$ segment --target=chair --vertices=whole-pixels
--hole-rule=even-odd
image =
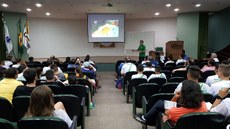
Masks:
[[[171,71],[167,70],[161,70],[161,73],[164,73],[166,75],[167,79],[168,80],[171,76],[172,72],[171,74]]]
[[[172,77],[182,77],[186,79],[187,77],[187,71],[185,70],[181,71],[174,71],[176,72],[172,73]]]
[[[17,120],[15,112],[11,104],[6,98],[0,97],[0,118],[3,118],[7,120],[12,122]]]
[[[44,84],[46,85],[51,89],[54,94],[63,94],[63,91],[61,87],[57,85],[53,84]]]
[[[63,87],[63,90],[65,94],[72,94],[78,96],[81,100],[84,96],[86,102],[85,102],[87,109],[87,116],[90,116],[90,105],[89,107],[90,103],[89,92],[88,88],[83,85],[77,84],[73,84],[68,86]]]
[[[160,69],[164,70],[168,70],[172,72],[172,70],[175,68],[171,66],[165,66]]]
[[[175,90],[179,84],[178,82],[167,82],[169,83],[165,83],[160,89],[159,92],[162,93],[174,93]]]
[[[225,116],[224,116],[221,114],[213,112],[202,112],[198,113],[192,113],[184,115],[178,119],[178,120],[175,125],[176,126],[172,126],[169,121],[165,122],[161,122],[161,128],[164,129],[224,129]]]
[[[15,125],[11,122],[5,119],[1,118],[0,119],[0,125],[1,129],[16,129]]]
[[[147,76],[147,79],[151,74],[155,74],[155,72],[153,71],[144,71],[143,74]]]
[[[178,82],[179,83],[185,80],[185,78],[181,77],[173,77],[169,78],[168,82]]]
[[[205,79],[207,79],[208,76],[211,76],[217,74],[212,70],[210,71],[206,71],[201,74],[201,76]]]
[[[85,106],[85,99],[84,97],[81,99],[78,97],[74,95],[68,94],[58,94],[60,95],[55,95],[54,97],[54,101],[56,102],[61,101],[64,105],[67,113],[72,120],[74,116],[77,116],[77,126],[81,126],[81,129],[85,129],[85,114],[84,110]]]
[[[147,100],[143,95],[142,100],[142,106],[143,110],[142,113],[145,114],[147,113],[158,100],[171,100],[174,95],[173,93],[158,93],[153,95],[149,98],[148,102]],[[155,121],[157,120],[153,119],[149,121],[151,121],[154,122],[148,125],[152,126],[155,126]],[[147,128],[147,125],[143,125],[143,128]]]
[[[212,94],[207,93],[203,93],[203,98],[205,102],[211,102],[212,103],[214,98]]]
[[[122,84],[123,89],[123,93],[125,96],[125,88],[127,84],[128,84],[131,79],[132,75],[137,74],[137,72],[135,71],[130,71],[128,72],[127,72],[124,76]]]
[[[93,79],[94,79],[94,74],[93,74],[89,72],[84,72],[82,73],[88,77],[88,78]]]
[[[168,63],[164,66],[172,66],[174,69],[176,66],[177,65],[173,62],[169,63]]]
[[[168,81],[164,78],[153,78],[148,81],[150,83],[155,83],[159,85],[160,87]]]
[[[61,119],[57,117],[54,117],[45,116],[41,117],[26,117],[17,122],[18,129],[29,129],[33,128],[34,129],[75,129],[77,128],[77,124],[76,123],[77,117],[75,116],[73,120],[73,122],[70,128],[68,126],[66,122]]]
[[[142,96],[146,96],[145,97],[147,101],[153,94],[158,93],[158,92],[160,88],[160,86],[158,84],[154,83],[143,83],[139,85],[135,88],[134,86],[133,89],[133,114],[136,114],[136,108],[142,108]]]
[[[97,87],[93,86],[92,85],[88,80],[81,78],[76,78],[76,82],[77,84],[86,85],[88,86],[91,93],[91,98],[93,97],[92,94],[93,96],[95,92],[96,94],[96,88]]]
[[[21,119],[23,116],[24,118],[24,116],[27,111],[29,106],[30,96],[17,96],[13,98],[12,103],[13,106],[16,113],[18,119]]]
[[[121,63],[125,63],[125,61],[123,60],[118,60],[115,64],[115,71],[117,74],[118,67],[119,67]]]
[[[141,78],[134,78],[136,79],[131,79],[129,85],[128,83],[126,90],[127,88],[127,94],[126,92],[127,97],[126,95],[127,99],[127,103],[129,103],[129,96],[130,94],[132,98],[132,93],[133,87],[137,87],[138,85],[143,83],[147,83],[147,79]]]

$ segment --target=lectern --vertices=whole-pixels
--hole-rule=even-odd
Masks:
[[[169,56],[171,54],[173,58],[174,59],[178,59],[179,57],[182,53],[182,51],[184,47],[183,44],[184,46],[184,41],[168,41],[166,44],[166,56]]]

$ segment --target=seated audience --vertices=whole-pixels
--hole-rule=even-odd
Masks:
[[[211,53],[211,59],[212,59],[217,63],[219,63],[219,59],[217,58],[217,54],[215,53]]]
[[[66,64],[70,64],[69,63],[71,59],[69,56],[67,57],[66,57],[65,61],[62,63]]]
[[[123,76],[128,72],[133,71],[137,71],[137,69],[136,65],[132,63],[130,58],[126,58],[125,62],[122,67],[120,72],[121,74],[121,76]]]
[[[191,80],[199,84],[202,92],[204,93],[208,93],[210,89],[210,87],[206,84],[202,82],[198,82],[198,81],[200,74],[200,68],[197,66],[191,66],[188,68],[187,75],[187,80]],[[175,95],[176,93],[181,91],[182,83],[182,81],[177,87],[174,92]]]
[[[68,68],[76,68],[76,64],[74,63],[76,63],[75,59],[71,59],[68,64],[67,67]]]
[[[189,57],[185,54],[185,50],[183,48],[182,53],[182,58],[187,61],[189,60]]]
[[[30,97],[31,92],[32,92],[36,85],[36,77],[37,79],[36,69],[33,68],[30,68],[26,69],[23,73],[23,75],[27,83],[26,85],[22,85],[17,87],[14,92],[13,97],[20,96],[29,95]]]
[[[150,62],[146,62],[145,65],[143,72],[144,71],[151,71],[155,72],[155,69]]]
[[[219,65],[217,63],[215,66],[215,70],[214,71],[215,73],[216,74],[208,77],[207,78],[205,83],[210,86],[211,86],[211,84],[221,81],[220,80],[219,76],[218,78],[218,73],[217,75]]]
[[[181,54],[178,60],[176,61],[176,65],[180,64],[181,63],[186,63],[186,61],[187,60],[183,59],[183,55]]]
[[[173,58],[171,54],[167,57],[167,61],[165,62],[165,66],[169,63],[175,63],[175,61],[173,61]]]
[[[23,85],[23,83],[19,81],[16,80],[18,74],[16,69],[14,68],[10,68],[6,70],[5,73],[4,79],[0,81],[0,96],[6,98],[9,102],[13,102],[12,101],[13,94],[15,90],[18,87],[16,86]]]
[[[26,64],[22,64],[17,68],[18,74],[18,78],[17,76],[16,80],[21,81],[26,81],[26,80],[23,75],[24,71],[28,68]]]
[[[89,62],[94,68],[96,66],[95,62],[91,60],[90,59],[90,55],[86,55],[85,60],[84,58],[84,62]]]
[[[4,62],[4,67],[7,69],[13,65],[12,58],[12,56],[7,56],[5,61]]]
[[[149,58],[147,57],[149,56],[145,56],[144,60],[140,63],[144,66],[145,66],[147,62],[150,62]]]
[[[158,65],[155,69],[155,74],[151,74],[148,79],[148,81],[153,78],[163,78],[167,80],[167,78],[165,74],[163,73],[161,73],[161,67],[159,66]]]
[[[210,71],[214,71],[215,70],[215,66],[216,64],[214,60],[212,59],[208,61],[208,65],[202,66],[204,67],[200,70],[203,72]]]
[[[229,78],[230,74],[230,65],[222,64],[220,64],[218,70],[217,74],[221,81],[214,83],[210,86],[210,88],[209,93],[213,95],[214,96],[218,94],[219,90],[221,90],[223,88],[230,88],[230,82]]]
[[[189,61],[185,63],[184,67],[181,67],[173,70],[172,73],[175,73],[175,71],[187,71],[188,67],[190,66],[194,66],[195,64],[195,63],[194,59],[189,59]]]
[[[140,78],[148,79],[147,78],[147,76],[143,74],[143,69],[144,69],[142,64],[139,64],[137,68],[137,72],[139,73],[132,75],[131,79]]]
[[[45,82],[41,82],[42,86],[43,85],[45,84],[46,85],[56,85],[61,87],[61,88],[65,86],[58,78],[55,74],[53,70],[51,70],[51,69],[47,71],[45,75],[46,79],[46,81]]]
[[[49,70],[51,65],[54,64],[52,60],[51,59],[47,59],[47,65],[49,66],[43,67],[42,75],[45,75],[46,71]],[[58,66],[58,72],[60,73],[64,73],[62,71]]]
[[[181,105],[178,107],[173,107],[169,109],[165,109],[164,104],[164,100],[158,100],[153,106],[145,115],[137,114],[135,117],[135,119],[143,124],[147,124],[152,123],[154,122],[149,120],[157,119],[157,115],[161,112],[165,114],[162,119],[164,120],[162,121],[170,120],[174,123],[183,115],[195,112],[207,112],[208,110],[204,101],[203,102],[203,97],[202,92],[199,85],[195,82],[190,80],[184,80],[182,84],[182,88],[180,92],[177,92],[175,96],[173,97],[171,101],[178,102],[177,105]],[[160,129],[160,125],[155,129]]]
[[[27,113],[26,112],[25,117],[33,117],[42,116],[40,117],[48,116],[52,116],[57,117],[61,119],[67,123],[68,127],[70,127],[72,123],[72,120],[71,120],[66,112],[65,108],[62,102],[56,102],[58,103],[54,104],[53,94],[50,88],[46,86],[38,86],[33,90],[31,94],[30,101]]]
[[[53,62],[53,63],[57,65],[62,64],[62,62],[57,58],[53,55],[52,56],[51,55],[49,59]]]
[[[22,58],[16,58],[16,63],[18,64],[13,64],[12,67],[14,68],[18,68],[19,67],[22,60],[20,59]]]
[[[66,79],[64,73],[58,71],[58,66],[56,64],[52,64],[50,67],[51,70],[53,70],[55,75],[58,79],[58,80],[65,81]]]

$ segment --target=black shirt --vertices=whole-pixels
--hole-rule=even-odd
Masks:
[[[15,90],[13,96],[13,97],[20,96],[30,96],[31,93],[35,87],[22,86],[18,86]]]

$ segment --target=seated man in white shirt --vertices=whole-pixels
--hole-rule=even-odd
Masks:
[[[186,63],[186,60],[183,59],[183,55],[180,55],[179,59],[176,61],[176,65],[178,65],[180,63]]]
[[[155,72],[155,69],[150,62],[146,62],[145,65],[143,72],[144,71],[151,71]]]
[[[215,70],[213,71],[217,74],[207,77],[207,78],[205,83],[210,86],[211,86],[211,84],[215,83],[220,81],[220,78],[219,78],[217,73],[219,65],[217,63],[215,66]]]
[[[137,68],[137,72],[139,73],[132,75],[131,79],[140,78],[148,79],[147,78],[147,76],[143,74],[143,69],[144,69],[142,64],[139,64]]]
[[[122,66],[121,71],[121,75],[123,76],[128,72],[133,71],[137,71],[137,68],[135,64],[131,63],[131,60],[129,59],[127,59],[125,64]]]
[[[158,65],[155,69],[155,74],[151,74],[148,79],[148,81],[153,78],[163,78],[167,80],[167,78],[165,74],[163,73],[161,73],[161,67],[159,66]]]
[[[218,73],[218,77],[222,80],[221,81],[214,83],[210,86],[210,88],[209,93],[213,95],[214,96],[218,94],[219,90],[221,90],[223,88],[230,88],[230,82],[229,78],[230,74],[230,65],[222,64],[220,64],[218,70],[217,75]]]
[[[191,80],[195,82],[199,83],[200,87],[201,87],[201,91],[204,93],[207,93],[208,92],[210,88],[207,84],[200,82],[198,82],[198,81],[200,75],[200,71],[201,72],[199,67],[197,66],[189,66],[187,74],[187,80]],[[175,95],[176,93],[181,91],[182,83],[182,81],[177,87],[174,92]]]

